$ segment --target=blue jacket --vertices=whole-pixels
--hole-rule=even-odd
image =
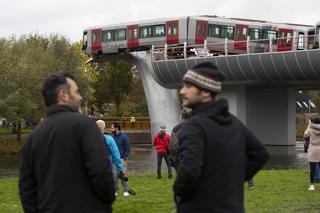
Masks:
[[[130,150],[130,144],[129,139],[127,135],[121,132],[117,135],[113,134],[113,138],[114,138],[117,145],[118,149],[119,150],[121,159],[123,159],[127,161]]]
[[[115,164],[117,168],[120,172],[123,172],[124,169],[121,161],[119,151],[115,142],[112,136],[105,134],[104,135],[103,134],[105,143],[106,142],[108,150],[110,154],[109,156],[110,164],[113,166]]]

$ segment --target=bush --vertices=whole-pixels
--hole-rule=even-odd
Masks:
[[[21,152],[22,150],[23,144],[25,140],[25,138],[22,138],[23,143],[18,143],[16,139],[17,138],[0,138],[0,154],[17,154]]]

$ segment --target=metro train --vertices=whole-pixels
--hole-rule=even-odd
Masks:
[[[148,50],[153,46],[156,48],[164,47],[166,43],[170,47],[174,46],[179,47],[204,44],[223,43],[227,39],[233,43],[230,53],[237,54],[237,50],[246,50],[247,46],[247,39],[254,40],[262,40],[261,44],[265,44],[272,40],[272,44],[276,51],[289,51],[293,49],[293,38],[296,38],[296,49],[307,49],[314,48],[318,43],[318,37],[320,29],[320,21],[315,25],[308,25],[285,23],[279,23],[257,20],[237,18],[229,18],[214,16],[187,16],[189,17],[170,18],[110,25],[86,28],[83,33],[83,45],[82,50],[88,55],[94,56],[113,53],[117,53],[144,50]],[[213,46],[210,51],[215,51]]]

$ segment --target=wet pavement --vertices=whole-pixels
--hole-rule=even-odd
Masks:
[[[303,142],[299,140],[295,146],[266,146],[269,152],[271,157],[267,164],[265,165],[264,169],[309,169],[307,158],[307,154],[303,152]],[[133,145],[130,155],[128,165],[128,173],[156,172],[156,152],[154,148],[149,145]],[[21,155],[2,155],[0,158],[0,178],[4,178],[17,177],[20,163],[21,159]],[[163,160],[162,170],[166,171],[167,169]]]

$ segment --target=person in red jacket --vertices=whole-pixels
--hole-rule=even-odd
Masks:
[[[171,179],[172,177],[172,169],[169,163],[167,152],[170,142],[170,135],[166,133],[166,127],[164,126],[160,126],[160,132],[156,134],[154,138],[153,143],[156,147],[157,153],[157,175],[158,179],[161,179],[161,168],[162,160],[164,157],[168,170],[168,178]]]

